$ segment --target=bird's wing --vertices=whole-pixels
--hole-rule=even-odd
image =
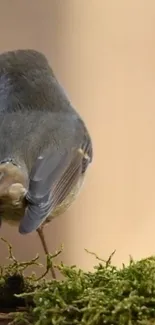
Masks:
[[[90,147],[85,142],[85,145],[78,148],[74,148],[71,152],[65,150],[56,150],[50,154],[45,154],[41,157],[39,157],[32,171],[30,176],[30,180],[29,189],[27,195],[28,206],[25,212],[25,214],[20,223],[19,232],[23,234],[29,233],[37,229],[41,225],[48,215],[58,205],[63,201],[72,189],[77,180],[87,167],[88,163],[86,163],[86,160],[91,161],[91,157],[89,157]]]

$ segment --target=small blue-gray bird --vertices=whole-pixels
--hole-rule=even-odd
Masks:
[[[43,226],[53,218],[65,212],[77,196],[83,182],[88,165],[91,163],[93,154],[91,138],[83,121],[70,102],[63,89],[57,80],[45,56],[41,53],[34,50],[18,50],[2,53],[0,56],[0,223],[3,219],[8,222],[18,224],[20,234],[27,234],[33,231],[37,230],[46,254],[49,254],[43,232]],[[51,274],[55,277],[54,269]]]

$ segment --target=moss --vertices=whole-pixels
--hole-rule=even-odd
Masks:
[[[0,281],[0,308],[5,303],[6,307],[15,308],[23,307],[25,310],[11,314],[13,323],[15,324],[58,325],[76,324],[81,325],[85,325],[118,324],[122,325],[129,324],[155,324],[155,257],[150,257],[136,262],[131,257],[128,266],[122,266],[122,268],[117,268],[111,264],[112,255],[108,261],[102,261],[96,256],[98,260],[98,265],[94,267],[94,272],[85,272],[74,267],[69,267],[63,264],[56,266],[64,276],[64,280],[45,280],[44,275],[38,280],[34,275],[30,278],[23,277],[23,272],[27,263],[18,263],[10,254],[11,261],[11,265],[1,272]],[[53,261],[53,256],[48,256],[47,261],[46,274]],[[38,263],[36,258],[28,263],[27,266]],[[9,250],[11,251],[10,245]]]

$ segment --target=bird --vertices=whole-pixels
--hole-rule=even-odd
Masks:
[[[43,230],[45,225],[47,225],[51,220],[67,211],[76,198],[83,184],[88,167],[92,161],[93,157],[93,148],[91,136],[84,121],[73,105],[61,84],[57,78],[45,54],[33,49],[18,49],[0,53],[0,227],[3,221],[11,224],[17,226],[20,234],[25,235],[35,231],[38,233],[45,253],[49,253]],[[51,269],[53,278],[57,278],[53,267]]]

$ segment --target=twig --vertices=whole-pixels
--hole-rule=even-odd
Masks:
[[[116,250],[113,251],[109,257],[108,260],[101,259],[96,253],[92,252],[87,249],[85,249],[86,252],[92,255],[98,260],[105,263],[105,266],[108,267],[111,263],[112,258],[116,251]]]
[[[62,253],[63,249],[63,245],[62,244],[60,250],[55,252],[55,254],[52,254],[46,255],[46,269],[44,273],[38,278],[35,280],[38,281],[42,279],[46,276],[53,265],[53,259],[55,258]]]
[[[36,257],[34,257],[31,261],[23,262],[18,262],[14,255],[13,254],[12,250],[12,246],[7,240],[2,237],[0,237],[1,240],[7,245],[9,254],[8,259],[12,261],[11,270],[14,266],[17,270],[18,268],[18,271],[22,271],[22,272],[28,267],[34,265],[41,266],[43,265],[37,262],[39,258],[39,256],[37,253]],[[3,267],[0,266],[0,270],[2,276],[3,273]]]
[[[14,256],[13,255],[12,250],[12,246],[7,240],[2,237],[0,237],[1,240],[8,246],[9,256],[8,258],[13,261],[13,262],[17,264],[18,262]]]

